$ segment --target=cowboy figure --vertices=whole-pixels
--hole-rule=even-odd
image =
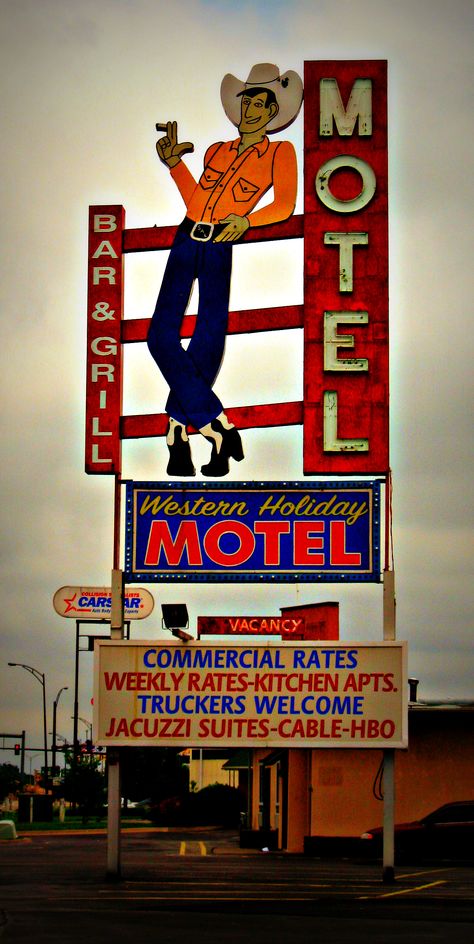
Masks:
[[[240,134],[236,140],[212,144],[205,153],[203,174],[197,183],[182,159],[183,154],[194,149],[190,142],[178,143],[176,122],[167,122],[165,135],[156,144],[159,158],[169,169],[186,205],[186,216],[178,229],[169,257],[147,339],[149,349],[170,388],[166,409],[169,418],[166,439],[170,455],[167,470],[168,475],[191,476],[195,474],[186,426],[193,426],[212,444],[210,461],[200,469],[203,475],[217,478],[229,472],[229,456],[238,461],[244,458],[240,433],[227,418],[222,404],[212,389],[222,361],[227,329],[233,242],[241,238],[248,228],[283,221],[293,213],[296,201],[297,179],[296,154],[289,141],[270,141],[267,135],[285,128],[296,118],[302,103],[303,89],[301,80],[295,72],[290,71],[281,76],[277,67],[268,63],[252,67],[246,83],[229,74],[221,82],[221,99],[225,112]],[[195,279],[199,282],[199,301],[195,328],[187,350],[181,346],[180,330]],[[273,202],[259,209],[255,208],[269,188],[273,188]]]

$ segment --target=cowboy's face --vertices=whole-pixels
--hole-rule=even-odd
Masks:
[[[274,103],[268,106],[266,104],[267,96],[265,91],[252,96],[244,94],[241,97],[241,118],[239,126],[239,133],[245,133],[254,132],[262,130],[266,127],[278,111],[278,106]]]

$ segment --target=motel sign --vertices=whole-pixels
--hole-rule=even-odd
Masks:
[[[123,414],[123,345],[147,342],[150,317],[124,315],[125,256],[129,253],[171,249],[178,226],[126,229],[124,207],[117,205],[89,207],[85,472],[115,475],[114,542],[111,602],[111,639],[95,643],[94,726],[97,741],[112,749],[125,745],[224,746],[268,748],[379,748],[384,754],[384,879],[394,875],[394,749],[407,747],[407,645],[395,643],[395,586],[390,544],[388,293],[387,69],[386,61],[332,61],[304,62],[304,179],[298,183],[304,196],[304,212],[277,223],[249,227],[240,241],[246,243],[294,239],[303,240],[304,284],[302,304],[228,312],[227,334],[303,330],[302,401],[255,403],[226,409],[227,420],[238,429],[302,426],[302,476],[318,476],[318,481],[258,483],[127,482],[124,570],[120,570],[122,440],[166,436],[169,416]],[[187,581],[381,581],[384,585],[383,643],[340,643],[328,632],[297,642],[305,633],[291,608],[284,608],[278,627],[261,617],[212,617],[198,628],[204,634],[233,633],[232,642],[132,643],[123,639],[124,583]],[[119,875],[120,813],[119,752],[109,752],[108,874]],[[310,784],[299,774],[293,751],[287,753],[295,798],[304,794]],[[237,635],[263,631],[283,635],[281,644],[272,640],[244,645]],[[385,485],[385,551],[382,563],[380,486]],[[181,327],[181,339],[191,339],[197,316],[186,316]],[[290,805],[281,815],[291,821]]]
[[[239,429],[288,425],[303,425],[303,474],[308,475],[386,475],[389,468],[388,419],[388,220],[387,195],[387,78],[385,61],[322,61],[305,63],[304,146],[304,214],[281,223],[247,230],[242,242],[302,238],[304,242],[304,305],[230,313],[228,334],[298,328],[304,331],[304,398],[302,402],[251,405],[228,410],[229,418]],[[123,318],[124,257],[127,252],[169,249],[177,227],[125,229],[125,211],[121,206],[90,207],[88,303],[86,441],[85,470],[91,474],[121,474],[121,439],[165,435],[167,415],[122,416],[122,345],[146,341],[149,318]]]

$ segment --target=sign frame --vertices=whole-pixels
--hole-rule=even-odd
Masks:
[[[365,642],[321,642],[276,643],[269,639],[245,645],[194,641],[184,644],[153,639],[129,642],[124,640],[96,640],[94,652],[94,730],[97,743],[106,747],[133,746],[213,747],[223,744],[227,747],[282,748],[343,748],[406,749],[408,745],[407,643],[403,641]],[[365,689],[372,685],[371,703],[364,707]],[[379,671],[369,673],[368,649]],[[246,699],[248,690],[254,705],[247,711]],[[212,730],[212,714],[222,730]],[[365,672],[360,670],[358,660],[362,651]],[[103,657],[104,647],[116,651]],[[210,679],[223,681],[223,689]],[[316,726],[309,724],[310,719],[321,722]],[[124,646],[132,651],[121,655]],[[112,714],[122,709],[122,717]],[[260,717],[267,712],[272,718]]]
[[[367,481],[333,482],[295,482],[155,483],[127,481],[126,504],[124,579],[126,583],[141,583],[167,581],[212,582],[381,582],[381,521],[380,480],[372,479]],[[239,536],[254,542],[253,556],[258,558],[257,543],[248,525],[252,520],[253,509],[266,493],[269,497],[260,505],[259,516],[267,510],[272,522],[277,523],[276,511],[281,507],[280,517],[288,524],[290,539],[296,544],[296,528],[304,528],[311,519],[322,537],[308,537],[313,531],[307,527],[305,533],[312,547],[307,552],[307,570],[293,560],[282,565],[280,561],[280,543],[276,561],[267,566],[267,536],[262,529],[269,527],[264,519],[259,518],[259,535],[262,539],[264,560],[261,566],[243,566],[247,561],[233,565],[231,558],[238,555],[222,550],[220,542],[230,533],[243,543]],[[346,554],[346,521],[341,532],[344,547],[340,559],[346,566],[334,564],[332,554],[333,524],[337,517],[335,509],[340,506],[351,507],[347,501],[336,501],[335,495],[366,496],[369,519],[364,528],[364,547],[349,548],[359,553]],[[242,517],[234,522],[229,513],[219,518],[218,511],[224,503],[222,496],[231,497],[230,508],[239,506]],[[206,560],[201,544],[207,543],[211,528],[219,529],[213,533],[213,545],[218,548],[213,559],[209,551]],[[190,560],[188,534],[194,542],[196,561],[200,554],[202,567]],[[155,504],[163,516],[150,519],[149,511]],[[347,526],[363,527],[358,520],[351,522],[346,510]],[[349,557],[361,557],[359,565],[347,563]],[[295,514],[285,510],[287,504],[295,506]],[[323,505],[319,519],[313,512]],[[140,495],[146,495],[138,511]],[[186,550],[187,565],[181,565]],[[183,519],[188,529],[181,532]],[[176,555],[181,544],[181,557]],[[314,496],[322,496],[316,504]],[[280,503],[275,511],[271,511],[276,503]],[[165,555],[167,563],[159,563]],[[154,521],[160,522],[152,531]],[[223,522],[229,524],[226,532]],[[219,503],[211,500],[220,497]],[[199,512],[194,510],[199,502]],[[171,525],[166,520],[167,512]]]

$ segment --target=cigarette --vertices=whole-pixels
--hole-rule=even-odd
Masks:
[[[156,123],[155,127],[158,132],[166,132],[167,130],[167,123]]]

